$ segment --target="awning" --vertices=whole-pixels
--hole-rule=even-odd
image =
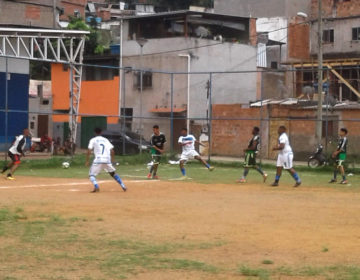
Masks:
[[[170,114],[171,112],[171,108],[154,108],[149,111],[149,112],[153,113],[162,114]],[[174,114],[180,114],[186,112],[186,108],[173,108],[173,110],[172,110]]]

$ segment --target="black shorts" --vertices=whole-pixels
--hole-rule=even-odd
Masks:
[[[256,166],[256,153],[254,152],[246,152],[245,156],[245,160],[244,165],[246,167],[251,167]]]
[[[8,154],[8,155],[14,164],[19,164],[21,163],[20,159],[20,155],[14,154],[9,151]]]

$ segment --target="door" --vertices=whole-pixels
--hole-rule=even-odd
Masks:
[[[94,129],[98,127],[102,129],[102,130],[106,130],[107,128],[107,118],[105,117],[82,117],[81,122],[81,148],[86,149],[88,146],[89,140],[94,137]]]
[[[49,117],[48,115],[38,115],[38,135],[36,136],[41,137],[45,135],[48,135],[48,131]]]

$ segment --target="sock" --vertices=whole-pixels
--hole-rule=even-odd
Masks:
[[[205,165],[209,170],[210,166],[207,162]]]
[[[96,180],[95,176],[90,176],[89,178],[90,180],[93,184],[96,189],[100,188],[99,187],[99,186]]]
[[[249,172],[249,169],[247,168],[245,168],[243,174],[243,179],[245,179]]]
[[[124,188],[125,188],[125,186],[120,177],[118,174],[116,174],[112,177]]]
[[[2,169],[2,173],[4,173],[7,169],[8,171],[8,166],[6,166]]]
[[[336,181],[338,170],[337,169],[335,170],[334,171],[334,178]]]
[[[261,175],[264,175],[264,173],[260,167],[257,167],[255,168],[257,172],[258,171]]]
[[[183,176],[186,176],[186,173],[185,168],[181,168],[181,172]]]
[[[280,179],[281,175],[276,175],[275,178],[275,182],[278,183]]]
[[[296,182],[299,182],[300,180],[300,179],[297,173],[296,172],[293,174],[292,175]]]
[[[153,171],[154,170],[154,166],[152,165],[149,172],[151,174]]]
[[[346,175],[343,175],[342,177],[345,182],[346,179]]]

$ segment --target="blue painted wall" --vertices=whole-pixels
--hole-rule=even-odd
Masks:
[[[28,126],[28,108],[29,80],[29,74],[20,74],[10,73],[10,80],[8,80],[8,110],[18,110],[24,112],[9,112],[8,115],[7,129],[8,139],[8,145],[6,145],[5,132],[6,127],[5,118],[5,102],[6,98],[5,96],[6,90],[5,85],[6,73],[0,71],[0,150],[7,150],[10,144],[14,139],[15,136],[21,134],[23,129]]]

